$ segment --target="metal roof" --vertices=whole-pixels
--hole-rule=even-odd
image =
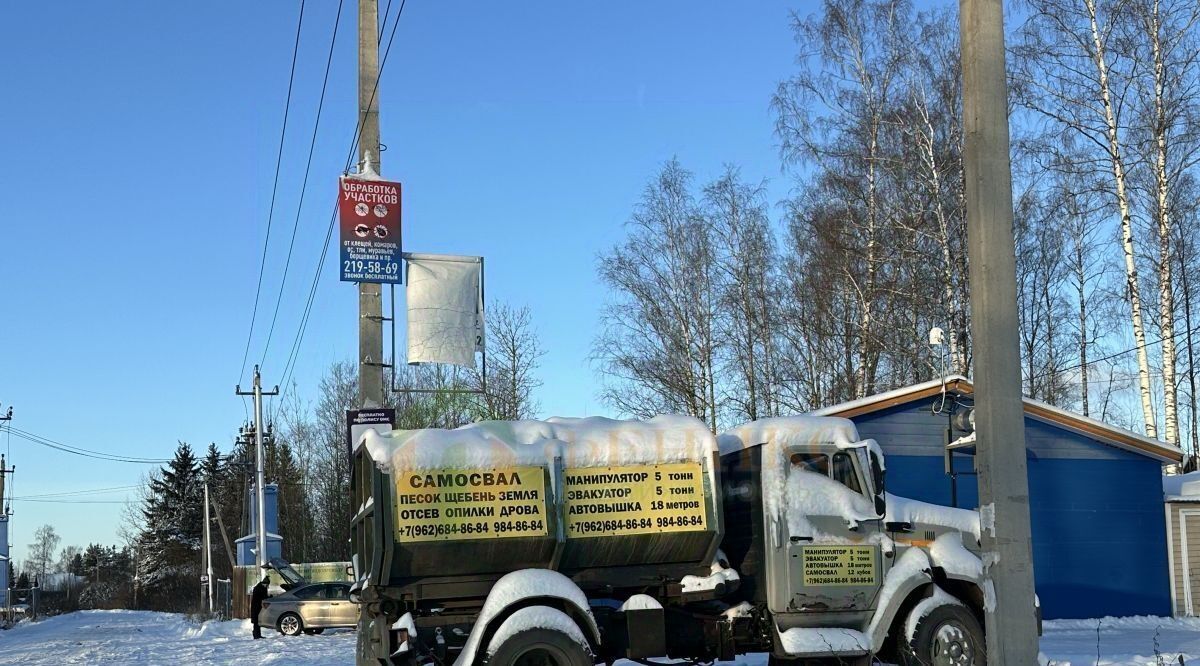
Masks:
[[[1097,440],[1114,447],[1150,457],[1165,463],[1181,463],[1185,457],[1182,450],[1165,442],[1030,398],[1024,397],[1024,411],[1027,416]],[[937,395],[943,392],[965,395],[973,395],[975,389],[969,379],[961,375],[951,375],[941,379],[936,379],[816,410],[815,415],[851,418]]]

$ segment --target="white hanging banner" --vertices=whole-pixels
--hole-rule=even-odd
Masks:
[[[484,326],[482,257],[422,254],[405,254],[406,271],[407,331],[407,363],[444,363],[471,368],[475,367],[475,353],[484,350]]]

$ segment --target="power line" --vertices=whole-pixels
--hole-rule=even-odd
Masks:
[[[1162,343],[1168,337],[1174,339],[1187,334],[1200,332],[1200,325],[1192,329],[1179,331],[1170,336],[1164,336],[1152,341],[1146,342],[1140,345],[1136,345],[1130,348],[1109,354],[1097,359],[1090,360],[1086,363],[1080,363],[1075,365],[1062,368],[1058,368],[1035,375],[1030,380],[1034,380],[1043,378],[1051,374],[1068,372],[1081,368],[1085,365],[1090,366],[1094,364],[1100,363],[1155,345]],[[1139,377],[1136,375],[1130,379]]]
[[[117,492],[129,492],[127,491],[143,488],[145,484],[134,484],[132,485],[114,487],[73,491],[67,491],[56,493],[50,493],[13,497],[12,499],[28,500],[74,496],[97,494],[105,494]]]
[[[308,184],[319,126],[323,110],[340,21],[344,0],[339,0],[339,3],[330,42],[318,106],[312,132],[305,170],[283,272],[269,330],[264,347],[260,365],[265,366],[265,362],[271,343],[288,275],[296,237]]]
[[[15,428],[10,425],[7,430],[12,434],[24,440],[67,453],[100,460],[140,464],[157,464],[168,463],[171,459],[162,459],[125,456],[87,449],[66,444],[29,432]]]
[[[288,360],[285,364],[284,379],[281,383],[286,388],[294,368],[307,326],[316,292],[320,282],[324,260],[329,248],[329,244],[336,221],[337,207],[335,202],[322,249],[318,256],[316,269],[305,308],[301,318]],[[392,28],[389,36],[369,102],[366,108],[372,108],[376,96],[379,84],[385,69],[398,25],[406,4],[406,0],[402,0],[392,24]],[[364,119],[360,113],[345,164],[344,171],[348,171],[358,146]]]
[[[80,500],[58,499],[40,499],[12,498],[12,501],[24,501],[44,503],[79,504],[128,504],[128,500]]]
[[[242,364],[239,374],[239,383],[244,373],[254,329],[264,273],[277,190],[290,107],[304,13],[305,0],[301,0],[297,26],[283,120],[275,169],[273,189],[270,202],[267,227],[263,248],[250,327],[246,342]]]

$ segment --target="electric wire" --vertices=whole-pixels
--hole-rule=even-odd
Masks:
[[[131,485],[84,490],[70,491],[21,496],[16,496],[11,499],[27,500],[99,494],[106,494],[120,492],[126,492],[145,487],[145,484],[134,484]]]
[[[129,500],[80,500],[58,499],[35,499],[13,498],[13,501],[24,501],[44,503],[79,504],[128,504]]]
[[[302,343],[322,274],[321,269],[328,251],[330,241],[336,221],[337,207],[335,202],[322,249],[317,258],[317,264],[307,300],[285,368],[282,385],[286,387],[294,370],[300,347]],[[370,109],[373,105],[381,78],[385,69],[398,25],[406,4],[406,0],[402,0],[393,21],[387,44],[381,60],[370,98],[366,108]],[[365,114],[360,113],[354,132],[352,143],[345,162],[344,171],[348,171],[358,146]]]
[[[8,429],[10,433],[24,440],[63,452],[90,458],[101,460],[139,464],[162,464],[170,462],[170,459],[149,458],[130,456],[125,456],[87,449],[62,443],[30,432],[15,428],[10,425]]]
[[[317,137],[327,91],[332,61],[338,33],[344,0],[339,0],[337,12],[329,46],[320,96],[311,136],[309,149],[292,231],[279,288],[269,329],[260,363],[264,367],[271,342],[288,276],[297,233],[310,175]]]
[[[1150,341],[1094,359],[1089,360],[1086,364],[1082,363],[1046,371],[1032,377],[1031,380],[1041,379],[1052,374],[1064,373],[1079,369],[1085,365],[1089,366],[1100,363],[1159,344],[1168,338],[1175,339],[1186,334],[1200,332],[1200,325],[1189,330],[1185,329],[1177,332],[1170,336],[1162,336],[1156,340]],[[1129,379],[1139,378],[1135,375]]]
[[[291,101],[304,14],[305,0],[301,0],[297,26],[283,120],[275,169],[273,189],[269,209],[266,233],[264,240],[251,321],[238,379],[239,383],[244,375],[250,346],[255,326],[263,279],[278,185]]]

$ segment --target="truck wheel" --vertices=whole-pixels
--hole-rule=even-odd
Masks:
[[[900,651],[901,661],[905,666],[986,666],[987,662],[984,634],[974,615],[964,606],[948,604],[935,608],[917,622],[911,642],[904,644],[903,638],[898,639],[902,646]]]
[[[505,666],[592,666],[593,662],[584,649],[577,641],[561,632],[547,629],[526,629],[507,639],[490,657],[487,663]]]

